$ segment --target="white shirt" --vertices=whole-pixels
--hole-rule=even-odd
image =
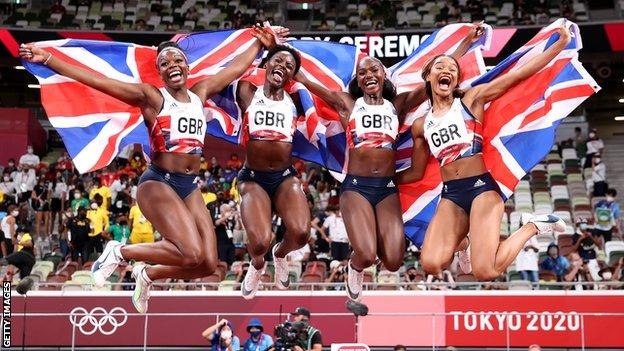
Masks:
[[[9,215],[7,215],[7,216],[3,218],[0,224],[0,227],[4,233],[4,237],[7,239],[12,239],[10,230],[10,226],[8,222],[8,219],[13,217]],[[17,230],[17,224],[15,223],[13,224],[14,230]]]
[[[57,182],[55,188],[53,189],[52,198],[56,198],[60,199],[63,193],[67,193],[68,188],[66,183],[62,182]]]
[[[23,172],[19,172],[15,175],[14,180],[15,185],[17,193],[24,193],[22,192],[32,191],[36,183],[36,179],[34,173],[30,171],[25,174]]]
[[[117,194],[122,191],[123,191],[124,187],[121,183],[119,179],[117,179],[111,184],[110,189],[112,202],[114,203],[116,199]]]
[[[518,254],[516,260],[516,271],[539,271],[538,264],[539,253],[534,251],[532,248],[527,251],[523,250],[528,246],[532,246],[538,248],[538,241],[535,235],[525,243],[525,244],[522,250]]]
[[[288,253],[287,258],[289,261],[293,261],[297,262],[298,261],[302,261],[305,257],[306,254],[311,252],[309,244],[306,244],[306,245],[299,249]]]
[[[0,192],[1,192],[6,195],[13,194],[15,191],[15,183],[11,181],[7,182],[4,182],[0,183]]]
[[[592,180],[594,183],[602,181],[606,181],[606,166],[601,162],[593,167],[592,178]]]
[[[319,193],[319,207],[321,210],[325,210],[327,208],[329,199],[330,198],[330,194],[328,191],[324,191],[324,192]]]
[[[29,153],[22,155],[19,160],[19,164],[26,164],[34,166],[37,166],[40,162],[40,157],[35,154],[27,154]]]
[[[587,141],[587,153],[589,154],[593,154],[599,152],[600,149],[604,148],[604,144],[602,140],[600,139],[595,140]]]
[[[345,225],[342,217],[339,217],[333,214],[326,218],[322,226],[329,229],[329,237],[331,241],[347,243],[349,242]]]

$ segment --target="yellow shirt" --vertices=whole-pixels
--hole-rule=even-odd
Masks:
[[[106,209],[108,208],[108,200],[112,195],[109,188],[105,186],[101,186],[100,188],[96,189],[95,188],[90,191],[89,195],[89,199],[93,201],[95,194],[100,194],[103,198],[103,202],[102,207]]]
[[[152,225],[143,215],[138,205],[134,205],[130,210],[129,215],[129,219],[132,224],[132,233],[153,234],[153,229]]]
[[[204,201],[205,205],[206,205],[217,200],[217,195],[211,192],[203,193],[202,191],[201,195]]]
[[[28,240],[32,241],[32,238],[30,234],[28,233],[24,233],[20,241],[20,243],[23,242],[30,241]],[[19,245],[18,243],[18,251],[21,251],[23,249],[23,245]]]
[[[88,235],[92,237],[102,233],[106,229],[108,229],[109,225],[109,221],[107,211],[101,208],[94,210],[88,210],[86,215],[89,220],[90,218],[91,224],[91,233]]]

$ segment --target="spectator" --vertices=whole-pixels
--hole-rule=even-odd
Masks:
[[[213,218],[217,242],[218,256],[220,261],[228,262],[228,266],[234,262],[235,258],[235,247],[233,241],[233,232],[237,225],[240,221],[238,213],[230,204],[224,204],[212,206]]]
[[[426,282],[430,290],[446,290],[455,288],[455,282],[453,276],[449,270],[444,270],[436,275],[428,274]],[[431,284],[435,282],[437,284]]]
[[[399,344],[394,346],[394,351],[407,351],[406,347],[403,345]]]
[[[87,208],[80,206],[77,211],[77,215],[73,218],[69,218],[67,228],[67,238],[69,242],[71,251],[71,256],[73,261],[78,261],[79,256],[81,259],[81,263],[83,264],[88,261],[90,253],[87,251],[88,247],[87,244],[89,241],[91,229],[91,222],[89,218],[87,218]]]
[[[56,0],[49,10],[50,14],[55,14],[59,13],[61,14],[65,14],[66,10],[64,6],[62,4],[60,0]]]
[[[73,164],[67,152],[68,151],[64,151],[62,156],[57,160],[56,169],[62,173],[64,177],[68,177],[69,173],[73,172]]]
[[[19,164],[22,168],[23,169],[25,168],[29,170],[34,170],[40,163],[40,158],[35,153],[34,155],[34,150],[32,145],[28,145],[26,154],[22,155],[19,160]]]
[[[73,220],[74,216],[71,208],[67,207],[64,212],[60,215],[59,234],[59,247],[64,258],[65,257],[70,254],[70,247],[68,231],[68,227],[71,221]]]
[[[239,170],[242,166],[242,161],[239,159],[238,154],[234,153],[232,154],[231,154],[230,158],[227,162],[227,168],[229,168],[233,170]]]
[[[54,224],[58,216],[59,218],[59,228],[60,226],[60,214],[65,210],[67,194],[68,187],[64,180],[61,172],[57,170],[55,179],[51,182],[50,193],[51,198],[50,203],[50,218],[48,231],[54,228]]]
[[[19,231],[17,237],[17,250],[0,260],[0,265],[4,265],[9,264],[19,268],[20,278],[24,278],[30,274],[36,260],[35,258],[33,241],[31,236],[28,232]]]
[[[598,283],[596,287],[600,290],[607,290],[622,289],[622,283],[620,280],[621,278],[622,268],[624,264],[624,259],[622,256],[612,269],[608,267],[605,267],[599,271],[600,282],[604,283],[602,284]],[[611,284],[603,284],[607,282]],[[613,283],[618,283],[614,285]]]
[[[320,224],[324,222],[326,217],[325,211],[320,211],[315,217],[314,215],[311,224],[311,236],[314,240],[314,250],[316,254],[317,259],[329,262],[330,258],[330,240],[326,234],[324,229]]]
[[[374,27],[375,30],[384,30],[385,28],[383,21],[377,21]]]
[[[599,153],[594,154],[592,174],[593,192],[593,196],[598,197],[604,196],[608,187],[606,180],[606,166],[602,161]]]
[[[148,243],[153,243],[155,240],[154,233],[154,229],[151,223],[145,218],[136,202],[135,202],[130,209],[128,220],[129,224],[130,235],[129,239],[131,244]]]
[[[125,191],[122,191],[117,194],[117,196],[113,206],[111,206],[111,213],[116,216],[123,214],[126,215],[129,213],[132,204],[132,200],[129,194]]]
[[[594,281],[591,274],[588,262],[582,259],[578,253],[572,252],[569,256],[570,267],[564,277],[564,281],[569,282],[578,282],[574,286],[574,290],[582,290],[591,288],[592,287],[586,283]]]
[[[585,138],[582,134],[582,131],[580,127],[575,127],[574,132],[575,134],[573,142],[577,153],[577,157],[581,158],[585,157],[587,152],[587,146],[586,144],[587,142]]]
[[[595,128],[590,131],[588,135],[588,139],[586,143],[586,149],[587,151],[584,166],[583,168],[589,168],[593,166],[592,162],[594,155],[598,153],[602,153],[604,146],[603,141],[599,138],[597,134],[597,130]]]
[[[233,335],[233,325],[227,320],[222,318],[222,320],[206,329],[202,334],[203,337],[210,341],[211,351],[239,351],[240,347],[240,342],[238,337]]]
[[[185,16],[185,20],[193,21],[197,21],[199,19],[199,15],[200,15],[195,6],[192,6],[186,11]]]
[[[11,174],[16,171],[17,171],[17,168],[15,163],[15,159],[11,158],[8,160],[8,164],[6,168],[4,168],[3,172],[6,173]]]
[[[307,242],[304,246],[296,250],[289,252],[286,257],[288,261],[293,262],[306,262],[310,260],[311,250],[310,244]]]
[[[598,236],[602,236],[604,243],[611,241],[613,232],[617,234],[620,232],[621,210],[619,205],[616,200],[617,192],[614,188],[611,188],[606,191],[606,199],[596,203],[594,211],[595,224],[594,229],[594,235]]]
[[[13,200],[11,201],[15,201],[16,189],[15,184],[11,178],[10,173],[6,172],[3,175],[3,179],[1,184],[0,182],[0,194],[1,192],[4,199],[4,201],[11,199]]]
[[[331,261],[329,266],[330,268],[330,273],[329,277],[325,279],[325,283],[344,283],[346,278],[346,265],[336,260]],[[336,284],[333,288],[336,290],[340,290],[344,288],[342,284]]]
[[[425,286],[418,286],[413,283],[422,283],[424,282],[423,277],[422,275],[419,276],[416,266],[417,263],[413,265],[408,267],[404,275],[404,279],[406,283],[410,283],[405,286],[406,290],[423,290],[421,289]]]
[[[27,202],[29,198],[31,198],[33,190],[37,182],[34,170],[31,173],[28,168],[20,166],[19,169],[20,169],[13,177],[19,202]]]
[[[135,172],[139,174],[140,174],[144,172],[147,166],[146,162],[143,158],[141,153],[139,152],[134,152],[133,157],[130,161],[130,168]]]
[[[208,169],[208,170],[213,176],[218,178],[220,176],[220,172],[222,167],[219,165],[217,160],[215,156],[211,157],[210,166]]]
[[[596,250],[601,248],[601,241],[599,237],[593,234],[588,224],[586,219],[581,219],[577,224],[577,229],[575,233],[572,237],[573,243],[573,251],[577,251],[581,258],[588,261],[592,260],[596,260],[597,256],[597,252]]]
[[[326,31],[330,30],[330,26],[329,26],[327,21],[324,19],[323,19],[320,24],[318,28],[317,26],[317,30],[322,31]]]
[[[90,256],[93,252],[102,253],[104,240],[108,237],[108,226],[109,228],[108,212],[102,207],[103,199],[100,194],[95,194],[89,210],[87,212],[87,218],[89,218],[91,226],[91,230],[89,234],[89,238],[85,250]]]
[[[349,257],[349,242],[345,225],[338,206],[328,207],[328,211],[331,213],[325,220],[322,227],[329,230],[329,238],[332,258],[339,261],[347,260]]]
[[[131,232],[130,228],[128,224],[128,220],[126,216],[122,214],[115,217],[114,224],[111,224],[108,230],[112,239],[122,243],[123,244],[127,244]]]
[[[570,267],[570,262],[564,257],[559,254],[559,248],[556,243],[552,243],[548,246],[547,253],[548,255],[540,265],[540,268],[544,270],[551,271],[555,274],[558,282],[564,281],[564,277],[568,271]]]
[[[48,235],[47,229],[49,226],[49,217],[50,206],[49,202],[50,190],[50,184],[44,181],[43,175],[39,179],[31,194],[31,206],[35,212],[35,235]],[[41,228],[42,224],[44,227],[43,232]]]
[[[516,259],[516,269],[520,274],[523,280],[531,281],[533,283],[537,283],[539,280],[539,268],[538,266],[539,254],[538,242],[536,236],[532,236],[525,244],[523,250],[520,251]]]
[[[89,199],[94,201],[94,196],[97,194],[101,195],[103,202],[101,207],[107,211],[110,207],[112,194],[110,188],[102,184],[102,180],[98,177],[93,178],[93,187],[89,194]]]
[[[200,189],[201,195],[203,199],[205,205],[209,205],[217,200],[217,196],[215,193],[211,192],[209,186],[207,185],[203,185]]]
[[[111,194],[111,205],[113,205],[116,201],[118,193],[119,193],[125,190],[128,183],[129,178],[127,174],[121,174],[118,179],[114,180],[109,189]]]
[[[0,222],[0,228],[3,233],[3,239],[0,243],[2,257],[6,257],[13,252],[13,242],[16,237],[17,233],[17,220],[19,213],[17,206],[13,205],[9,205],[7,210],[7,214]]]
[[[262,324],[260,320],[256,318],[252,318],[247,327],[247,332],[251,335],[244,344],[243,351],[264,351],[268,350],[273,343],[273,340],[271,336],[263,333],[264,329]]]
[[[137,31],[144,31],[148,29],[146,21],[142,19],[137,19],[134,25],[134,30]]]
[[[294,322],[305,322],[305,330],[307,335],[307,339],[305,342],[306,348],[304,349],[297,345],[292,349],[297,351],[308,350],[321,351],[323,346],[322,343],[322,336],[320,330],[317,329],[311,326],[309,323],[311,315],[309,310],[303,307],[298,307],[295,311],[290,313]]]
[[[540,346],[536,344],[533,344],[529,346],[528,351],[540,351],[542,350]]]
[[[90,204],[89,200],[83,197],[83,193],[80,188],[76,188],[73,192],[73,199],[70,204],[72,212],[76,215],[77,215],[78,211],[79,208],[83,208],[87,209],[88,208]]]

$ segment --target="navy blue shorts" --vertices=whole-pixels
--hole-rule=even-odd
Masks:
[[[360,194],[374,207],[380,202],[390,195],[398,193],[393,177],[374,177],[356,176],[347,174],[341,185],[340,191],[343,193],[347,191],[352,191]]]
[[[489,172],[480,175],[444,182],[441,197],[451,201],[464,210],[466,214],[470,214],[471,207],[472,203],[477,196],[487,191],[495,191],[503,198],[502,192],[494,179]]]
[[[168,185],[176,192],[179,197],[183,200],[196,189],[198,189],[198,182],[199,178],[197,175],[187,174],[168,172],[153,165],[150,165],[148,169],[142,174],[139,180],[139,184],[151,180],[164,183]]]
[[[299,175],[295,168],[292,166],[284,170],[269,172],[257,171],[244,167],[238,172],[238,179],[239,183],[248,182],[254,182],[261,186],[269,196],[272,199],[281,184],[288,178]]]

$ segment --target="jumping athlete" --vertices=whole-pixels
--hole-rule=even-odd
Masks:
[[[424,83],[417,86],[414,90],[396,95],[394,86],[387,78],[383,64],[378,59],[367,57],[359,62],[354,78],[349,85],[349,93],[331,91],[308,79],[303,74],[297,75],[297,80],[335,109],[339,115],[347,136],[349,150],[347,175],[342,183],[340,203],[349,239],[353,250],[348,267],[347,292],[350,299],[358,302],[362,296],[363,270],[375,263],[378,256],[387,270],[397,271],[403,263],[405,241],[400,203],[395,181],[396,170],[395,161],[395,144],[399,129],[409,111],[418,106],[427,100]],[[475,25],[453,55],[460,58],[483,32],[481,26]]]
[[[245,114],[243,130],[245,134],[247,159],[238,176],[242,221],[248,236],[248,251],[251,257],[251,263],[241,287],[242,295],[245,299],[252,299],[258,290],[263,268],[265,264],[264,257],[268,251],[272,240],[271,214],[273,206],[285,225],[286,232],[282,241],[273,247],[275,270],[275,281],[278,289],[287,289],[289,285],[287,254],[302,247],[307,243],[310,230],[310,214],[306,197],[291,158],[293,136],[295,132],[299,103],[284,91],[284,87],[299,70],[301,61],[298,53],[290,47],[277,45],[268,52],[265,67],[266,78],[262,87],[257,87],[252,83],[244,81],[238,84],[237,101]]]
[[[202,199],[196,180],[200,165],[200,156],[203,152],[206,124],[203,112],[203,101],[218,93],[247,69],[263,46],[271,46],[275,44],[273,37],[266,28],[254,27],[254,35],[257,39],[249,49],[240,55],[228,66],[212,77],[200,81],[189,90],[186,86],[189,69],[187,57],[175,42],[162,43],[157,49],[156,67],[165,86],[160,88],[147,84],[133,84],[95,75],[88,71],[56,58],[50,53],[31,44],[20,47],[20,56],[30,62],[43,63],[60,74],[114,97],[130,105],[140,107],[149,133],[152,150],[152,163],[140,178],[137,194],[137,201],[143,214],[163,236],[163,240],[149,244],[123,245],[116,241],[110,241],[102,254],[93,265],[92,271],[96,285],[101,287],[121,262],[133,260],[152,263],[157,265],[136,264],[131,272],[137,283],[132,300],[138,312],[145,313],[148,307],[149,289],[154,280],[167,278],[192,279],[209,275],[215,270],[217,259],[214,228],[210,215]]]
[[[527,78],[541,70],[566,47],[570,40],[568,30],[562,27],[559,31],[559,40],[523,66],[488,83],[471,88],[464,92],[458,89],[461,73],[458,63],[453,57],[442,55],[436,56],[425,65],[422,74],[432,107],[426,116],[415,121],[411,130],[414,143],[411,168],[399,174],[398,181],[411,182],[422,178],[429,154],[437,158],[440,164],[443,183],[442,195],[434,216],[427,229],[421,256],[423,268],[429,274],[437,274],[450,265],[455,250],[470,232],[471,243],[472,271],[476,279],[488,281],[500,276],[513,261],[527,240],[537,233],[560,232],[566,228],[564,222],[556,216],[523,216],[523,226],[503,242],[499,244],[499,229],[504,207],[501,191],[485,165],[482,153],[482,138],[484,106]]]

